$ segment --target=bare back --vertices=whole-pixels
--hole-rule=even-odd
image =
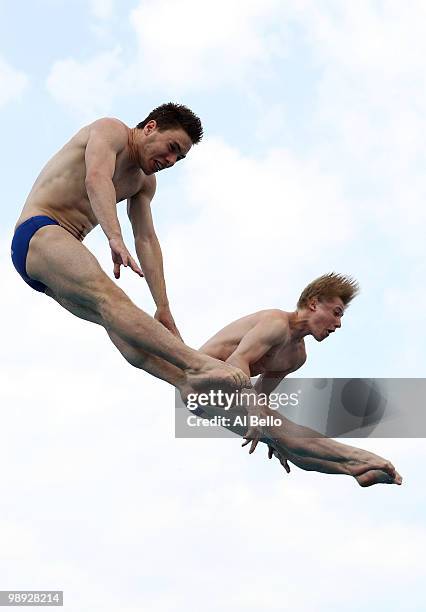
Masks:
[[[92,127],[96,124],[103,122],[114,129],[117,138],[122,140],[122,147],[117,156],[115,170],[112,180],[115,188],[117,203],[136,194],[141,188],[147,178],[141,169],[137,167],[132,159],[129,144],[129,128],[123,123],[116,119],[102,119],[82,128],[48,161],[37,178],[27,199],[16,226],[34,215],[48,215],[54,219],[80,241],[98,224],[90,203],[85,185],[86,171],[85,154]]]
[[[289,313],[273,310],[262,310],[239,319],[231,323],[222,329],[205,343],[199,350],[215,358],[225,361],[237,351],[243,339],[248,337],[249,333],[253,331],[255,327],[268,326],[271,314],[281,316],[285,325],[288,320]],[[306,360],[305,344],[303,339],[293,342],[285,334],[259,358],[249,363],[251,377],[267,372],[284,372],[288,373],[297,370]],[[256,336],[253,335],[253,342],[256,343]]]

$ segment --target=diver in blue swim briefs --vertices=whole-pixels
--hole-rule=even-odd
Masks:
[[[132,129],[117,119],[104,118],[84,127],[74,135],[44,167],[33,186],[16,225],[12,245],[12,260],[19,274],[30,287],[47,295],[75,315],[103,326],[114,344],[129,362],[174,385],[185,396],[191,391],[216,385],[237,389],[250,385],[249,378],[239,369],[199,353],[183,343],[170,310],[163,270],[162,252],[154,228],[151,212],[151,203],[156,187],[156,174],[182,160],[202,137],[202,126],[199,118],[186,106],[167,103],[153,110],[143,121]],[[121,266],[127,267],[146,280],[156,305],[156,311],[154,319],[137,307],[101,268],[97,260],[81,241],[99,223],[110,245],[115,279],[119,279]],[[133,231],[138,264],[125,245],[117,215],[117,203],[125,199]],[[138,358],[134,358],[134,348],[139,349]]]

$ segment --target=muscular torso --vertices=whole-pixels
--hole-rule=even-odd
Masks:
[[[306,360],[306,353],[304,339],[294,342],[287,340],[277,344],[270,349],[259,359],[255,362],[250,364],[250,373],[252,377],[267,372],[279,372],[288,374],[300,368]],[[260,311],[237,320],[233,322],[221,330],[201,347],[200,351],[218,359],[225,361],[234,353],[244,336],[263,318],[268,315],[268,311]],[[289,314],[282,312],[283,316]]]
[[[34,215],[47,215],[58,221],[61,225],[81,241],[98,223],[90,204],[85,185],[86,170],[85,159],[85,153],[91,125],[83,128],[52,157],[42,170],[35,182],[27,199],[16,226]],[[117,155],[115,171],[112,179],[115,189],[117,203],[137,193],[141,188],[146,177],[142,170],[136,167],[131,158],[129,146],[127,146]],[[127,126],[117,120],[110,120],[121,124],[122,130],[128,130]]]

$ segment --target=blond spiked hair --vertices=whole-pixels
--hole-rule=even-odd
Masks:
[[[350,277],[332,272],[321,276],[310,283],[303,291],[300,296],[296,308],[301,309],[307,306],[310,299],[315,297],[321,301],[331,299],[335,297],[339,297],[346,307],[359,292],[359,286],[357,281]]]

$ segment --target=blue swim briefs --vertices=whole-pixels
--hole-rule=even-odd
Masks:
[[[57,221],[45,215],[37,215],[28,219],[18,226],[13,237],[11,248],[11,255],[13,264],[20,275],[29,286],[38,291],[44,293],[47,287],[41,282],[31,279],[26,272],[26,260],[30,241],[34,234],[42,227],[48,225],[60,225]]]

